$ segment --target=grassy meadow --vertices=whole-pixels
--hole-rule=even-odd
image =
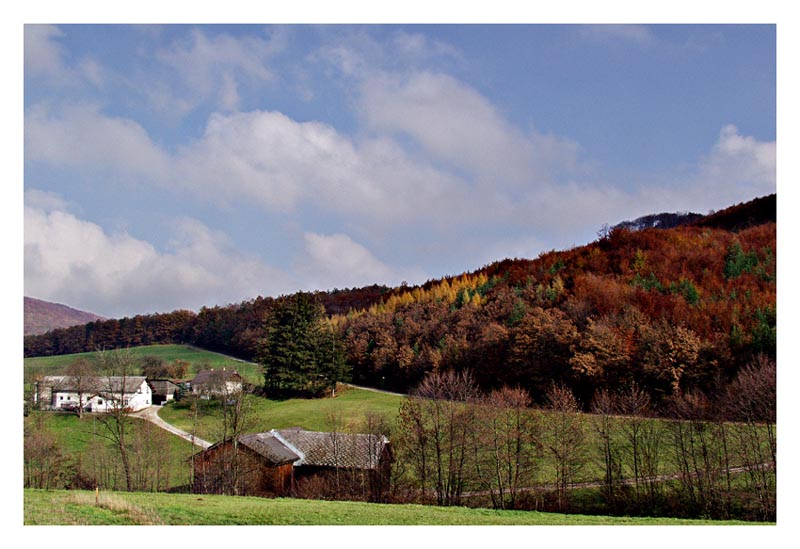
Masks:
[[[94,491],[50,491],[26,489],[24,493],[24,525],[128,525],[132,524],[145,525],[572,525],[711,525],[754,524],[740,521],[714,521],[643,517],[616,517],[466,508],[327,501],[280,498],[274,499],[208,495],[151,493],[100,492],[96,502]]]
[[[256,432],[292,427],[300,427],[307,430],[318,431],[328,431],[336,427],[339,431],[357,432],[364,424],[368,415],[372,414],[384,417],[391,427],[395,424],[403,397],[346,387],[337,391],[336,398],[272,400],[253,395],[246,396],[250,411],[248,423],[251,431]],[[196,436],[214,443],[218,437],[221,430],[221,421],[217,403],[213,401],[199,401],[199,409],[196,427]],[[181,402],[167,404],[158,412],[162,419],[190,433],[194,426],[194,416],[189,402],[185,400]]]

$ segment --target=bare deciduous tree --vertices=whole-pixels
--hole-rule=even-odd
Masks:
[[[225,441],[230,440],[231,444],[224,447],[221,453],[223,477],[222,493],[238,495],[242,490],[240,479],[242,478],[241,463],[239,451],[239,437],[252,429],[254,425],[253,403],[240,385],[226,382],[225,371],[215,371],[216,378],[209,384],[213,386],[219,400],[219,413],[220,417],[219,440]]]
[[[674,459],[680,471],[681,494],[686,506],[694,512],[706,516],[724,518],[728,516],[728,495],[731,491],[730,466],[727,442],[727,425],[721,421],[713,421],[717,415],[712,410],[712,404],[704,394],[697,392],[675,395],[670,402],[671,415],[676,421],[668,422],[667,427],[672,439]]]
[[[625,417],[621,424],[622,435],[625,442],[623,456],[635,481],[635,493],[638,504],[641,497],[648,487],[654,490],[652,482],[648,483],[648,479],[657,475],[657,438],[654,430],[656,423],[648,419],[651,414],[651,401],[649,395],[633,382],[616,397],[616,412]]]
[[[79,358],[68,365],[65,370],[66,375],[70,377],[70,385],[73,391],[77,393],[78,397],[78,405],[75,410],[79,418],[83,417],[84,405],[85,400],[97,391],[96,372],[93,364],[83,358]]]
[[[760,511],[761,518],[773,521],[776,513],[776,434],[775,430],[776,414],[776,366],[774,361],[761,355],[752,363],[743,369],[729,387],[726,395],[725,406],[731,416],[737,420],[733,431],[737,444],[739,459],[746,469],[747,488],[752,495]]]
[[[370,435],[368,452],[370,457],[370,466],[374,468],[375,473],[370,477],[369,496],[370,500],[375,502],[382,501],[391,484],[392,477],[391,472],[394,465],[392,458],[392,452],[390,447],[388,459],[390,463],[380,463],[381,453],[384,445],[383,440],[385,436],[391,442],[392,434],[392,426],[388,419],[385,415],[368,411],[358,432]]]
[[[616,395],[604,388],[595,393],[591,406],[591,410],[598,418],[594,425],[601,441],[602,454],[604,467],[604,483],[603,490],[607,503],[614,505],[616,501],[618,484],[622,477],[621,470],[621,462],[618,445],[615,440],[618,429],[618,425],[614,417],[618,407]]]
[[[63,453],[54,434],[45,426],[44,417],[41,413],[34,413],[26,423],[24,430],[24,486],[28,488],[51,489],[64,488],[68,480],[68,459]]]
[[[492,392],[478,407],[480,420],[476,422],[473,439],[474,462],[476,470],[476,483],[482,488],[489,491],[494,508],[516,508],[520,487],[529,487],[535,482],[538,469],[537,463],[540,429],[538,415],[534,415],[530,407],[530,397],[525,389],[504,387]]]
[[[423,496],[432,491],[439,505],[459,505],[472,468],[468,466],[468,443],[475,426],[475,411],[472,405],[479,393],[471,375],[466,372],[459,373],[449,371],[429,373],[401,407],[400,429],[413,465]]]
[[[125,398],[125,391],[128,386],[130,378],[136,374],[137,366],[133,353],[128,349],[118,349],[109,351],[99,351],[98,356],[98,371],[102,373],[101,390],[105,393],[107,406],[105,413],[97,414],[96,419],[103,429],[96,431],[96,435],[111,441],[117,450],[122,463],[127,491],[133,491],[133,482],[128,439],[129,427],[132,420],[128,415],[128,403]]]
[[[555,479],[558,509],[563,509],[567,507],[570,486],[585,464],[585,451],[584,442],[585,438],[584,421],[577,402],[572,392],[566,386],[553,384],[547,394],[547,411],[544,417],[544,436],[546,448],[553,459],[556,473]]]

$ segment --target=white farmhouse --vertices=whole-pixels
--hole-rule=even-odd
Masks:
[[[80,406],[87,411],[96,412],[105,412],[122,407],[131,411],[137,411],[152,405],[152,391],[144,376],[134,376],[86,377],[80,378],[68,376],[46,376],[36,383],[34,402],[38,402],[41,408],[57,410],[73,410]]]

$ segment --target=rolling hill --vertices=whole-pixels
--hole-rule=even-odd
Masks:
[[[98,320],[105,320],[104,317],[91,313],[78,310],[65,305],[32,298],[25,296],[24,301],[24,335],[39,335],[55,329],[81,325]]]

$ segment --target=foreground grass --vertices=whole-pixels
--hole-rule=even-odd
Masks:
[[[94,492],[24,490],[24,524],[29,525],[122,525],[126,524],[169,525],[653,525],[754,524],[744,522],[571,515],[522,511],[502,511],[456,507],[443,507],[306,500],[281,498],[280,499],[184,494],[101,492],[96,503]]]
[[[241,361],[213,352],[186,345],[152,345],[129,348],[136,358],[143,359],[147,356],[153,356],[161,359],[165,362],[171,362],[177,359],[185,360],[191,363],[186,375],[189,379],[200,370],[212,368],[217,369],[225,368],[236,370],[242,375],[245,380],[256,385],[263,385],[263,375],[258,365],[252,363]],[[89,352],[76,354],[26,358],[24,362],[25,379],[30,379],[38,375],[58,375],[63,374],[66,367],[80,357],[92,361],[98,353]]]

